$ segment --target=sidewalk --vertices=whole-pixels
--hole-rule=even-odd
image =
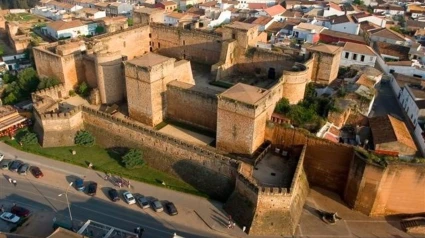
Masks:
[[[188,194],[159,187],[136,181],[130,180],[131,186],[130,192],[139,193],[148,196],[156,197],[161,200],[166,200],[174,202],[178,208],[182,207],[188,210],[193,210],[206,225],[211,229],[226,235],[236,237],[243,237],[248,236],[238,226],[233,229],[227,229],[227,215],[222,208],[222,203],[214,201]],[[86,181],[93,181],[98,183],[100,187],[115,187],[112,183],[104,180],[105,173],[85,168],[40,156],[24,152],[16,149],[0,141],[0,152],[4,154],[6,159],[13,159],[17,156],[19,159],[32,165],[39,166],[43,171],[45,177],[41,179],[34,179],[39,183],[43,183],[60,188],[65,190],[69,186],[69,182],[73,181],[73,176],[81,177],[85,177]],[[96,197],[108,200],[100,191]],[[78,193],[75,189],[68,190],[73,193]],[[186,220],[180,220],[186,225],[188,225]],[[27,178],[32,180],[32,174]],[[122,189],[127,189],[123,187]]]

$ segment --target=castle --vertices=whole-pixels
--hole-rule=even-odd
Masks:
[[[308,48],[305,55],[298,51],[280,52],[257,48],[257,42],[266,42],[268,35],[259,32],[258,26],[245,23],[235,22],[221,28],[220,33],[171,27],[151,22],[158,12],[139,9],[134,12],[135,25],[126,29],[87,39],[55,43],[32,48],[38,73],[41,77],[57,77],[63,84],[33,93],[35,116],[35,129],[43,147],[73,145],[75,132],[83,128],[93,133],[104,146],[146,146],[173,156],[174,161],[160,161],[166,165],[173,168],[193,166],[204,174],[196,180],[207,180],[215,185],[209,192],[219,194],[230,191],[221,196],[225,199],[231,194],[226,209],[233,213],[236,221],[247,225],[249,234],[260,235],[294,235],[309,188],[309,183],[318,184],[340,193],[355,208],[367,214],[385,214],[384,204],[379,208],[375,205],[381,196],[378,191],[368,200],[357,199],[370,190],[365,189],[367,166],[363,164],[358,167],[352,147],[324,144],[330,154],[341,150],[340,160],[337,168],[327,171],[312,158],[322,153],[315,146],[304,141],[288,145],[289,138],[282,139],[270,134],[267,126],[277,102],[283,97],[293,104],[302,101],[307,83],[312,81],[329,85],[337,76],[341,47],[316,45]],[[289,151],[289,163],[286,182],[268,186],[255,178],[254,166],[268,154],[283,150]],[[155,127],[165,120],[179,121],[215,133],[215,147],[197,145],[157,131]],[[106,105],[124,104],[128,118],[119,118],[88,106],[71,107],[58,102],[65,97],[83,81],[93,88],[90,103]],[[208,65],[209,71],[206,77],[198,77],[193,71],[197,64]],[[383,181],[388,170],[379,169]],[[249,212],[247,216],[236,214],[241,210]],[[345,187],[348,183],[357,185],[355,189]],[[239,209],[244,202],[251,205]],[[401,208],[395,208],[396,212],[405,211]],[[421,210],[420,206],[409,212]],[[293,135],[292,141],[300,137]],[[213,86],[218,84],[227,86],[223,87]],[[328,154],[324,158],[334,158]],[[360,169],[354,173],[353,167]],[[421,203],[415,200],[412,204]]]

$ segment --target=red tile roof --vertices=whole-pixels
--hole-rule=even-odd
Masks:
[[[342,11],[341,7],[337,4],[332,2],[329,2],[329,7],[339,11]]]
[[[275,16],[283,14],[286,10],[285,8],[280,5],[276,5],[265,9],[264,10],[268,15],[272,17]]]

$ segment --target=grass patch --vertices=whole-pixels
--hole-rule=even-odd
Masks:
[[[44,148],[38,145],[25,145],[22,147],[14,140],[7,138],[1,138],[5,143],[20,150],[76,165],[87,168],[88,162],[90,162],[94,165],[93,169],[103,172],[108,172],[115,175],[118,175],[135,180],[163,187],[160,183],[161,181],[165,182],[167,188],[204,197],[208,197],[207,195],[199,191],[189,184],[177,178],[150,167],[148,165],[138,166],[130,169],[124,168],[121,162],[122,152],[118,150],[113,150],[105,149],[97,145],[90,147],[74,146],[66,147]],[[72,150],[76,150],[76,155],[72,155]]]
[[[234,84],[230,83],[224,81],[216,80],[217,81],[213,81],[208,84],[219,87],[228,89],[229,88],[233,86],[233,85]]]
[[[9,21],[29,21],[35,19],[34,15],[33,15],[29,13],[19,13],[15,14],[9,14],[5,16],[5,19]]]

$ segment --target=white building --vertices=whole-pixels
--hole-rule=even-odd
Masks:
[[[5,65],[7,70],[11,71],[12,70],[19,70],[27,68],[32,66],[31,63],[31,62],[27,57],[25,53],[21,54],[3,56],[2,59]]]
[[[404,8],[400,6],[396,5],[389,4],[385,4],[383,5],[379,5],[374,7],[373,10],[374,13],[378,13],[384,15],[389,15],[393,16],[398,15],[404,15],[405,13]]]
[[[64,14],[68,14],[66,10],[58,10],[54,9],[44,6],[35,6],[34,8],[30,9],[30,11],[32,14],[40,16],[51,19],[55,21],[62,19]]]
[[[385,27],[386,25],[386,21],[384,17],[379,17],[372,15],[371,14],[362,12],[362,13],[353,14],[352,16],[354,20],[358,23],[365,22],[369,22],[381,27]]]
[[[390,73],[397,73],[409,76],[414,77],[425,79],[425,70],[417,61],[413,60],[411,61],[404,61],[386,62],[386,64]]]
[[[106,17],[106,11],[101,11],[94,8],[84,8],[80,11],[84,13],[85,17],[85,18],[95,20],[93,19],[98,19]]]
[[[47,7],[56,10],[64,10],[67,12],[74,12],[79,10],[83,8],[82,6],[74,5],[63,2],[51,1],[50,1],[44,5]]]
[[[79,36],[94,35],[96,34],[96,29],[98,25],[98,23],[83,24],[80,20],[74,20],[72,21],[57,21],[49,23],[47,26],[42,29],[43,33],[55,39],[70,38],[74,38]]]
[[[165,14],[164,17],[164,23],[170,26],[179,26],[180,23],[187,22],[191,22],[193,18],[191,15],[177,12],[171,12],[173,13]]]
[[[218,26],[222,24],[226,24],[230,22],[231,18],[231,12],[227,10],[226,10],[222,12],[221,13],[217,19],[215,20],[211,20],[208,25],[208,27],[212,28]]]
[[[366,45],[349,42],[346,42],[342,51],[341,56],[340,66],[350,66],[355,64],[360,65],[370,66],[371,67],[375,67],[375,63],[377,58],[377,55],[372,48]]]
[[[340,5],[332,2],[329,2],[329,6],[327,10],[326,8],[323,13],[324,18],[325,17],[332,16],[339,16],[348,15],[352,14],[359,13],[359,11],[351,6],[352,5],[345,7],[344,5]]]
[[[274,6],[260,10],[259,15],[260,16],[270,17],[273,18],[278,21],[282,20],[284,19],[280,16],[287,10],[285,8],[280,5],[276,5]]]
[[[326,28],[322,26],[319,26],[307,23],[301,23],[298,25],[293,27],[293,36],[300,40],[303,40],[308,43],[316,43],[319,41],[320,37],[320,32]]]
[[[351,34],[358,35],[360,30],[360,24],[354,21],[350,15],[344,15],[340,16],[335,16],[331,17],[327,20],[322,21],[324,26],[330,29],[330,30]]]

